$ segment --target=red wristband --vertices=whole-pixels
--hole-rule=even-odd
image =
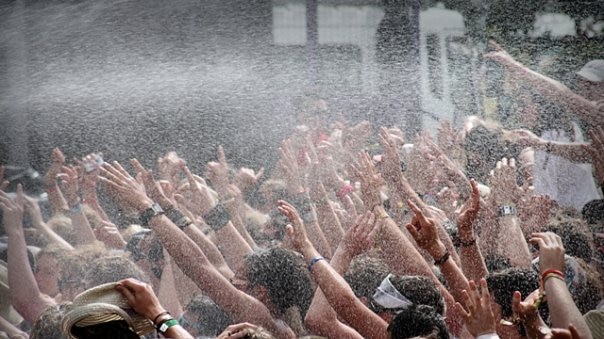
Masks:
[[[564,275],[561,271],[553,269],[549,269],[545,271],[541,274],[541,278],[543,281],[543,278],[549,274],[555,274],[559,276],[564,279]]]

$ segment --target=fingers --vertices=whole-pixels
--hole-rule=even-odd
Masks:
[[[17,186],[17,195],[16,202],[18,207],[23,208],[25,197],[23,190],[22,184],[19,183]]]
[[[218,159],[220,164],[225,167],[227,166],[227,162],[223,147],[221,146],[223,145],[219,145],[218,150]]]
[[[415,214],[415,215],[420,223],[420,225],[425,225],[429,224],[429,222],[419,207],[409,199],[407,202],[409,206]]]

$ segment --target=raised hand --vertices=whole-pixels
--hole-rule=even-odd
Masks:
[[[216,203],[210,194],[209,189],[202,178],[192,174],[187,166],[183,164],[182,169],[185,173],[188,181],[188,187],[180,187],[174,197],[181,208],[183,207],[197,215],[203,215],[212,209]]]
[[[473,230],[473,224],[476,219],[478,214],[480,210],[480,196],[477,184],[475,180],[471,178],[470,182],[472,189],[470,199],[464,206],[457,219],[458,233],[460,240],[467,243],[473,241],[475,238]]]
[[[101,241],[109,247],[117,249],[123,249],[126,245],[125,241],[121,235],[116,225],[110,222],[102,220],[100,225],[93,230],[97,239]]]
[[[4,178],[5,168],[5,166],[4,165],[0,165],[0,190],[4,190],[10,183],[9,181]]]
[[[492,201],[498,206],[508,204],[517,203],[518,199],[522,196],[522,191],[518,185],[517,186],[515,171],[516,173],[515,159],[502,158],[501,161],[497,161],[496,168],[491,172],[490,181],[491,194],[490,196]]]
[[[406,227],[409,232],[415,240],[419,247],[428,251],[433,258],[441,258],[446,250],[444,244],[439,240],[437,226],[435,220],[431,218],[427,218],[420,208],[411,201],[409,199],[408,204],[414,214],[411,223],[407,224]]]
[[[62,173],[57,174],[57,178],[59,179],[61,189],[64,193],[70,208],[75,206],[80,202],[79,193],[79,183],[78,174],[76,168],[72,166],[62,166]]]
[[[372,248],[374,243],[374,236],[383,224],[382,220],[375,217],[374,213],[369,211],[364,214],[357,217],[355,225],[347,230],[341,244],[348,253],[353,257],[365,252]]]
[[[223,147],[219,145],[218,150],[218,162],[213,161],[208,163],[206,167],[206,176],[210,181],[215,190],[221,195],[226,193],[226,189],[229,184],[229,169]]]
[[[46,180],[46,184],[48,185],[52,183],[56,180],[56,175],[60,173],[65,163],[65,157],[59,148],[54,148],[51,153],[51,160],[52,162],[47,173],[45,178]]]
[[[254,186],[263,175],[264,173],[264,167],[260,168],[259,172],[255,172],[253,169],[242,167],[237,171],[234,180],[235,184],[238,186],[240,190],[245,191]]]
[[[304,192],[305,188],[301,179],[299,166],[292,147],[290,141],[286,139],[282,143],[281,147],[279,148],[280,154],[280,158],[278,164],[283,171],[284,172],[288,190],[293,194]]]
[[[377,172],[369,156],[366,152],[359,152],[359,168],[353,165],[349,167],[355,177],[359,179],[361,186],[362,199],[366,209],[373,210],[376,206],[381,205],[380,188],[383,183],[381,176]]]
[[[292,205],[285,201],[279,199],[278,204],[278,209],[283,215],[287,217],[290,222],[291,223],[286,226],[286,230],[292,245],[297,251],[304,254],[304,251],[311,248],[314,249],[313,245],[308,238],[304,224],[296,209]]]
[[[101,182],[104,183],[109,193],[120,203],[126,208],[139,212],[144,210],[153,204],[153,201],[146,194],[144,186],[140,184],[126,171],[122,167],[116,160],[111,164],[105,162],[101,170],[102,175],[100,178]]]
[[[512,310],[515,316],[519,317],[520,321],[532,321],[539,317],[538,308],[540,302],[541,297],[539,288],[530,294],[523,302],[522,300],[522,296],[519,291],[515,291],[513,295],[512,304]]]
[[[491,300],[486,282],[484,278],[480,280],[480,293],[474,281],[469,281],[469,290],[463,290],[462,294],[464,298],[464,307],[460,303],[456,303],[457,310],[462,316],[469,332],[475,337],[477,337],[482,334],[496,333],[496,324],[494,315],[491,306]]]
[[[140,182],[144,185],[145,191],[148,197],[152,200],[156,202],[165,210],[174,206],[176,203],[169,199],[164,193],[162,187],[158,182],[154,180],[153,175],[151,170],[146,170],[140,163],[137,159],[131,159],[131,164],[136,172]]]
[[[5,192],[0,190],[0,208],[3,212],[3,221],[6,232],[21,232],[23,225],[23,217],[25,196],[23,190],[22,185],[18,183],[17,188],[16,197],[12,197]]]
[[[539,267],[541,274],[548,270],[557,270],[564,273],[565,262],[564,259],[565,250],[561,238],[557,234],[550,232],[546,232],[544,233],[533,233],[529,242],[538,246],[539,248]]]

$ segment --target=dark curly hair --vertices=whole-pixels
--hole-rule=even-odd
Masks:
[[[449,334],[443,317],[435,311],[435,309],[426,305],[419,305],[413,304],[396,315],[396,316],[390,323],[387,329],[392,339],[403,339],[421,336],[429,336],[436,331],[438,339],[449,339]]]
[[[404,276],[398,276],[394,275],[390,277],[390,281],[395,288],[404,296],[415,305],[426,305],[431,307],[436,312],[441,315],[444,315],[445,307],[443,299],[439,289],[432,279],[424,276],[412,276],[408,275]]]
[[[504,317],[510,317],[513,313],[511,308],[514,291],[519,291],[523,297],[527,296],[538,288],[539,288],[539,278],[538,273],[531,269],[511,268],[498,272],[492,273],[487,276],[487,283],[491,294],[494,298],[496,303],[500,305],[503,318]]]
[[[383,279],[389,274],[389,270],[386,264],[381,260],[377,258],[365,255],[360,255],[354,258],[344,276],[344,278],[348,283],[357,297],[365,297],[370,300]]]
[[[289,308],[297,305],[303,317],[306,313],[312,300],[313,294],[313,287],[311,277],[301,256],[295,252],[285,249],[276,247],[266,250],[257,251],[246,257],[247,279],[251,286],[262,286],[266,287],[271,301],[278,307],[279,311],[283,313]]]

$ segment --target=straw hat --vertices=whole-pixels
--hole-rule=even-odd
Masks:
[[[122,320],[126,321],[131,328],[140,336],[153,332],[155,329],[153,325],[149,320],[135,312],[128,304],[127,300],[120,292],[115,289],[116,283],[107,283],[95,287],[85,291],[74,298],[70,309],[64,316],[62,325],[64,333],[70,338],[77,338],[70,332],[73,326],[80,327],[84,327],[113,321]]]
[[[586,320],[587,325],[591,332],[594,339],[604,339],[604,310],[592,310],[584,315],[585,322]]]

